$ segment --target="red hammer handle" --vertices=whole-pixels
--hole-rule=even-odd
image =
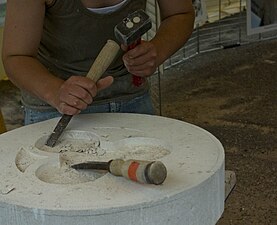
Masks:
[[[132,81],[134,85],[134,86],[138,87],[142,85],[145,81],[145,79],[144,78],[139,76],[133,75],[133,81]],[[128,46],[128,50],[134,49],[137,45],[141,44],[141,38],[139,39],[130,45]]]

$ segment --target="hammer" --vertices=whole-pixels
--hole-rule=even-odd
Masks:
[[[114,31],[116,37],[118,41],[126,46],[127,46],[127,50],[129,50],[134,49],[137,45],[141,44],[141,36],[145,34],[150,28],[151,30],[152,25],[150,17],[142,10],[139,10],[134,12],[125,18],[120,23],[115,26]],[[137,76],[133,75],[133,82],[134,86],[138,87],[143,84],[144,80],[142,77]]]

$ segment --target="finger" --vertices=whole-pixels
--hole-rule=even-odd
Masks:
[[[113,82],[113,80],[114,80],[112,76],[108,76],[99,80],[98,81],[96,85],[97,85],[97,91],[100,91],[110,86]]]
[[[75,115],[80,113],[82,111],[80,110],[79,110],[66,104],[67,103],[62,102],[62,104],[61,102],[58,108],[58,111],[62,114],[71,115]]]
[[[90,102],[91,103],[86,103],[86,102],[82,100],[84,99],[76,98],[78,97],[72,95],[68,95],[67,99],[65,100],[67,101],[64,101],[65,104],[71,107],[75,108],[79,110],[83,110],[87,108],[88,104],[92,103]]]
[[[140,56],[145,55],[146,53],[151,51],[154,50],[154,45],[151,43],[146,41],[142,41],[142,43],[138,45],[134,48],[128,51],[125,55],[126,57],[131,59],[136,58]]]
[[[127,60],[130,59],[134,59],[141,56],[146,54],[149,51],[148,48],[147,48],[143,46],[139,45],[140,46],[137,46],[133,49],[132,49],[125,53],[123,57]]]
[[[156,66],[157,56],[157,55],[156,51],[149,51],[151,52],[147,52],[147,53],[136,58],[130,59],[132,58],[128,58],[128,56],[124,55],[123,57],[123,61],[126,67],[137,66],[145,65],[148,66]]]
[[[149,76],[153,74],[156,70],[157,67],[156,62],[155,60],[150,57],[148,58],[146,55],[145,59],[143,56],[140,60],[140,58],[133,60],[136,62],[129,64],[127,63],[129,62],[124,63],[129,73],[134,74],[140,76]]]
[[[156,66],[156,54],[152,53],[149,53],[147,54],[134,59],[125,59],[124,57],[123,61],[126,67],[139,66],[143,66],[143,65],[148,67],[149,66]]]
[[[80,99],[86,103],[89,104],[92,102],[92,94],[96,95],[96,91],[96,87],[94,87],[95,90],[91,91],[87,90],[80,86],[76,85],[72,85],[67,87],[62,90],[60,96],[60,101],[68,104],[74,106],[74,101],[76,101],[76,99]],[[74,97],[76,98],[73,98]]]
[[[86,91],[90,94],[91,97],[95,97],[97,92],[97,88],[95,82],[90,79],[91,78],[85,77],[77,77],[72,81],[74,85],[79,86],[79,89],[75,88],[76,92],[78,92],[76,96],[78,96],[83,99],[87,99],[87,97],[89,98],[89,96],[83,91],[80,90],[82,89]],[[70,93],[73,94],[74,96],[74,93]],[[89,102],[91,102],[90,101],[88,98]],[[80,96],[78,94],[79,92]]]
[[[96,83],[89,78],[85,77],[80,77],[74,76],[76,77],[69,78],[68,83],[68,93],[79,98],[83,100],[87,103],[89,104],[92,102],[92,98],[96,96],[97,90]]]
[[[121,48],[125,53],[128,49],[128,47],[126,45],[122,44],[121,43]]]
[[[97,89],[95,85],[93,88],[89,90],[85,89],[82,87],[77,87],[73,89],[69,92],[69,94],[77,98],[77,99],[81,99],[83,101],[88,104],[92,103],[93,99],[94,96],[95,98],[97,91]]]

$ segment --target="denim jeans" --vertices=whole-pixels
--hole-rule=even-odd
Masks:
[[[107,103],[92,105],[90,106],[86,109],[81,112],[81,114],[98,113],[107,113],[111,112],[116,113],[130,113],[149,114],[151,115],[156,114],[155,113],[151,98],[148,92],[146,94],[134,98],[130,100],[124,101],[125,100],[114,101]],[[54,111],[43,111],[31,109],[27,107],[26,106],[24,110],[25,114],[25,119],[24,124],[26,125],[35,123],[47,120],[53,118],[62,116],[59,112],[54,109],[52,110]]]

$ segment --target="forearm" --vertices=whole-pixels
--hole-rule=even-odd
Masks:
[[[191,12],[174,15],[164,19],[161,24],[155,36],[151,41],[156,47],[157,51],[157,64],[160,65],[168,58],[172,55],[187,42],[193,30],[194,20],[194,11],[189,11]]]
[[[73,115],[80,113],[80,111],[86,109],[89,104],[91,104],[98,91],[106,88],[112,84],[113,79],[110,75],[100,80],[96,83],[90,78],[76,75],[72,76],[65,81],[56,77],[49,72],[36,58],[28,56],[10,56],[8,57],[3,57],[4,66],[11,81],[21,89],[25,90],[56,108],[59,112],[64,114]]]
[[[30,93],[51,105],[56,108],[58,103],[57,100],[58,91],[63,82],[64,81],[52,75],[36,58],[29,56],[8,56],[3,59],[4,66],[6,71],[9,78],[17,87]]]

